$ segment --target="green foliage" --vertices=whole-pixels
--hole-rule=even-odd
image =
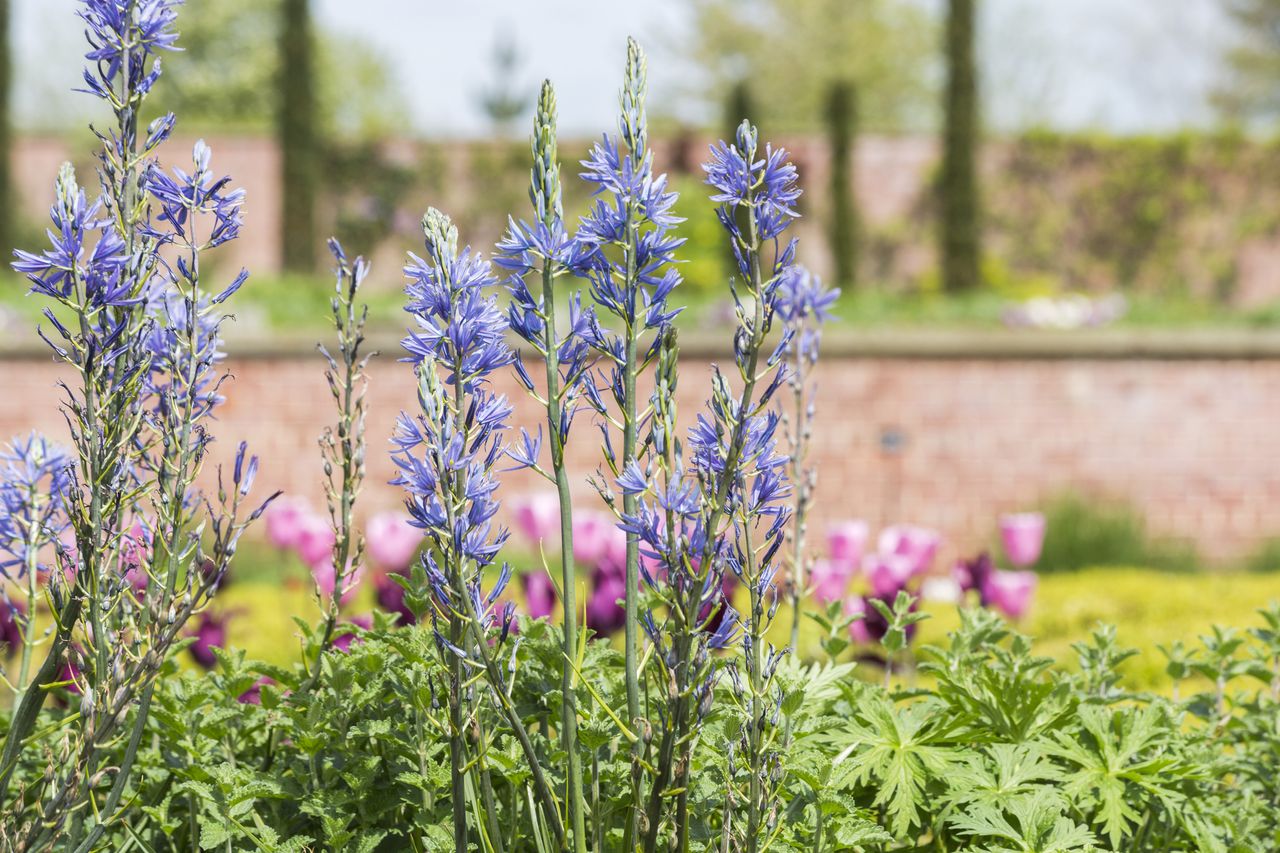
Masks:
[[[850,80],[858,86],[864,124],[880,131],[923,127],[932,113],[929,79],[935,48],[933,19],[916,4],[899,0],[739,0],[695,0],[689,53],[700,67],[704,98],[711,103],[726,103],[730,91],[743,80],[750,80],[761,124],[769,132],[821,129],[826,85],[835,80]]]
[[[1051,501],[1045,511],[1047,531],[1042,555],[1036,569],[1042,573],[1071,571],[1093,566],[1142,566],[1169,571],[1192,571],[1202,564],[1192,544],[1151,537],[1141,513],[1122,502],[1094,500],[1070,493]]]
[[[1237,121],[1261,120],[1272,121],[1280,114],[1280,98],[1277,94],[1277,84],[1280,80],[1280,3],[1275,0],[1223,0],[1223,5],[1236,23],[1236,38],[1227,53],[1227,65],[1230,73],[1214,97],[1215,103],[1226,116]]]

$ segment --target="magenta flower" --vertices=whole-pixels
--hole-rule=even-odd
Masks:
[[[849,520],[829,526],[827,535],[828,543],[828,555],[832,560],[849,562],[856,565],[862,560],[869,537],[869,526],[864,520]]]
[[[994,570],[987,575],[980,590],[983,604],[1001,611],[1007,617],[1014,620],[1022,618],[1030,609],[1038,583],[1038,576],[1032,571],[1014,571]]]
[[[331,641],[332,647],[344,653],[348,652],[353,642],[362,642],[356,629],[370,630],[372,626],[372,617],[365,615],[352,616],[344,623],[337,625]]]
[[[192,633],[195,639],[188,649],[196,663],[208,671],[216,667],[217,659],[213,651],[214,647],[225,648],[227,641],[226,624],[230,616],[225,615],[216,615],[206,612],[201,614],[199,622]]]
[[[878,540],[878,549],[881,554],[904,556],[912,562],[912,574],[917,575],[926,573],[934,560],[941,542],[941,536],[932,529],[910,525],[894,525],[883,529]]]
[[[858,563],[844,560],[822,559],[816,561],[810,573],[810,581],[813,598],[824,605],[842,599],[857,570]]]
[[[298,497],[283,496],[274,500],[265,515],[266,534],[271,544],[280,549],[292,549],[297,547],[302,533],[303,518],[312,514],[306,501]]]
[[[9,600],[0,590],[0,656],[11,654],[17,650],[22,644],[22,635],[21,622],[25,614],[25,605],[19,600]]]
[[[534,571],[522,574],[521,579],[527,611],[530,618],[537,619],[551,616],[555,611],[557,600],[555,587],[549,575],[544,571]]]
[[[298,519],[296,539],[293,546],[304,563],[313,568],[326,562],[332,562],[336,536],[327,519],[317,513],[307,511]]]
[[[573,554],[576,561],[584,566],[591,567],[598,565],[611,550],[610,538],[615,538],[617,529],[611,516],[598,512],[588,512],[575,513],[573,520]]]
[[[994,569],[994,565],[988,553],[984,551],[972,560],[957,560],[952,569],[951,576],[963,594],[973,590],[981,591],[987,578]]]
[[[874,596],[887,601],[893,600],[899,591],[904,590],[909,582],[918,572],[918,564],[917,557],[912,555],[875,553],[867,555],[864,559],[862,567]]]
[[[626,593],[625,578],[616,572],[596,570],[592,577],[593,591],[585,607],[585,624],[598,634],[603,636],[615,633],[625,625],[625,610],[618,602],[624,598]]]
[[[844,615],[848,618],[857,616],[862,618],[857,618],[848,625],[848,629],[851,639],[856,643],[864,645],[871,643],[873,639],[867,625],[866,619],[868,608],[866,601],[862,596],[854,595],[846,598],[844,604]]]
[[[1008,560],[1016,567],[1025,568],[1034,564],[1041,556],[1046,530],[1046,522],[1043,513],[1029,512],[1001,516],[999,522],[1002,541]]]
[[[142,520],[137,519],[121,537],[120,551],[126,578],[137,593],[144,593],[149,583],[147,567],[151,559],[152,541],[152,532]]]
[[[532,543],[539,543],[548,540],[558,539],[560,519],[560,505],[558,496],[555,492],[542,491],[513,500],[512,504],[516,528]]]
[[[311,565],[310,569],[317,588],[324,599],[330,599],[334,595],[336,580],[335,568],[332,558],[328,557],[324,560]],[[354,572],[351,571],[351,564],[349,563],[343,581],[343,587],[340,592],[340,603],[344,605],[349,603],[354,597],[363,579],[365,572],[364,564],[356,567]]]
[[[370,556],[383,568],[393,571],[401,571],[409,567],[423,541],[423,532],[412,526],[408,518],[397,512],[388,512],[375,515],[368,520],[365,531],[367,546]]]
[[[261,688],[266,685],[276,685],[275,681],[268,677],[262,675],[253,686],[237,697],[237,701],[241,704],[261,705]]]
[[[374,577],[375,598],[379,608],[388,613],[394,613],[399,615],[399,625],[411,625],[416,623],[416,616],[408,607],[405,602],[405,589],[393,579],[392,575],[407,576],[407,571],[377,573]]]

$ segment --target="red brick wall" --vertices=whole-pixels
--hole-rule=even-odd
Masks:
[[[816,530],[829,520],[858,515],[876,524],[900,519],[938,527],[948,537],[951,552],[972,548],[990,539],[997,513],[1024,508],[1067,488],[1128,499],[1144,509],[1154,531],[1193,538],[1208,556],[1227,559],[1247,554],[1262,538],[1280,533],[1280,357],[1167,359],[946,357],[892,357],[828,358],[819,371],[819,424],[813,456],[820,473]],[[235,375],[216,427],[215,459],[227,460],[242,436],[264,457],[259,483],[321,499],[316,439],[332,410],[317,357],[232,358],[227,365]],[[56,409],[58,368],[44,358],[0,360],[0,437],[37,427],[60,437],[66,432]],[[393,471],[383,450],[398,409],[414,405],[414,385],[407,367],[384,356],[371,367],[369,480],[363,500],[365,511],[397,506],[398,491],[385,485]],[[682,366],[681,415],[688,419],[697,411],[707,387],[709,361],[691,359]],[[580,474],[593,470],[598,454],[598,434],[585,414],[575,425],[572,446]],[[503,388],[516,402],[516,423],[536,425],[536,410],[509,380]],[[540,485],[530,474],[509,475],[502,494],[512,495]],[[907,441],[896,457],[880,449],[884,430],[900,429]],[[580,476],[575,491],[582,503],[594,497]]]

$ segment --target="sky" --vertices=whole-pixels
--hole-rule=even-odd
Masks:
[[[655,109],[678,114],[697,108],[683,97],[694,71],[679,56],[691,24],[686,0],[314,0],[319,21],[332,32],[347,33],[374,46],[389,62],[410,112],[405,121],[414,131],[446,136],[475,136],[489,128],[476,96],[493,78],[493,47],[500,38],[514,41],[521,61],[516,76],[531,98],[539,80],[549,76],[556,84],[565,132],[593,132],[612,125],[627,35],[637,36],[650,51],[650,101]],[[982,0],[980,40],[987,121],[999,129],[1041,125],[1069,129],[1103,129],[1121,132],[1156,132],[1203,124],[1212,118],[1205,97],[1221,74],[1220,57],[1231,32],[1220,11],[1222,0]],[[74,0],[12,0],[18,49],[15,97],[18,125],[53,124],[72,118],[78,103],[61,95],[78,83],[75,54],[81,50]],[[943,0],[913,0],[937,8]]]

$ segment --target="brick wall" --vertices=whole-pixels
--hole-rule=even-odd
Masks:
[[[1246,554],[1264,538],[1280,533],[1280,348],[1204,348],[1192,357],[1125,356],[1113,350],[1016,352],[988,344],[975,356],[956,346],[887,349],[864,345],[827,358],[820,368],[819,425],[813,456],[821,475],[816,523],[858,515],[876,524],[900,519],[935,526],[945,532],[953,554],[989,540],[997,513],[1025,508],[1066,488],[1129,499],[1144,510],[1154,531],[1192,538],[1210,557],[1228,559]],[[234,379],[214,432],[224,439],[214,458],[228,459],[238,437],[248,438],[264,459],[259,483],[321,499],[316,439],[331,413],[318,357],[261,353],[229,360]],[[54,383],[61,370],[46,359],[32,356],[0,360],[0,436],[36,428],[64,436]],[[372,365],[369,482],[362,502],[366,511],[397,506],[397,490],[384,485],[393,472],[383,449],[398,409],[413,405],[414,384],[406,367],[385,356]],[[690,358],[682,367],[681,414],[688,419],[697,411],[707,386],[709,357]],[[585,414],[575,426],[572,446],[579,475],[594,469],[599,439]],[[506,383],[520,424],[536,425],[536,411],[511,381]],[[506,496],[540,486],[534,477],[521,473],[504,482]],[[900,453],[886,453],[881,444],[886,432],[898,432],[906,441]],[[575,480],[576,497],[585,503],[593,496],[581,475]]]

